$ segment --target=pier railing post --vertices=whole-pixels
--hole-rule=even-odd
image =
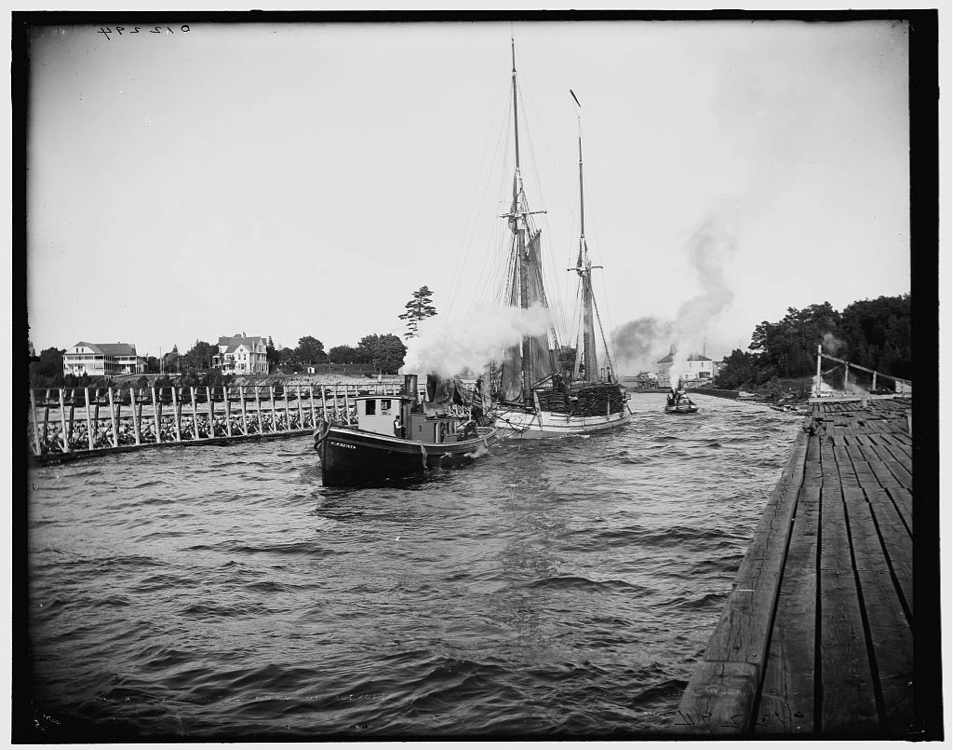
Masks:
[[[208,433],[209,438],[214,438],[214,400],[212,396],[212,390],[210,386],[206,386],[206,392],[208,403],[209,422]]]
[[[118,447],[118,427],[113,392],[112,386],[107,387],[110,410],[110,418],[112,429],[112,437],[113,447]]]
[[[153,413],[154,427],[156,438],[156,443],[158,444],[162,443],[161,426],[161,404],[157,398],[155,385],[151,385],[151,390]]]
[[[817,351],[817,364],[815,382],[815,397],[820,397],[821,393],[821,384],[822,352],[822,345],[819,344]]]
[[[278,427],[277,422],[277,414],[275,404],[274,386],[270,385],[268,386],[269,392],[269,399],[273,422],[272,423],[272,432],[276,432]]]
[[[92,424],[89,399],[89,388],[84,386],[84,394],[86,418],[87,430],[87,436],[88,450],[94,450],[94,432]]]
[[[175,436],[176,442],[182,442],[181,429],[181,420],[182,404],[178,397],[179,387],[174,385],[169,387],[173,402],[175,421]]]
[[[263,430],[263,427],[261,411],[261,402],[260,397],[259,384],[256,383],[254,387],[255,387],[255,394],[257,414],[257,430],[258,434],[262,434]]]
[[[33,438],[34,452],[36,456],[40,456],[42,452],[40,438],[40,431],[37,414],[34,391],[31,387],[30,392],[31,410],[33,421]],[[87,402],[87,410],[88,408],[88,400]]]
[[[60,417],[62,435],[61,435],[64,453],[69,453],[70,450],[65,416],[64,389],[60,388],[58,390]]]
[[[286,419],[285,425],[285,429],[290,430],[291,425],[290,418],[288,387],[284,386],[282,389],[282,391],[284,402],[285,419]]]
[[[196,390],[194,386],[189,386],[190,391],[191,409],[193,429],[193,440],[197,440],[199,437],[196,407]]]
[[[313,430],[316,426],[317,421],[316,414],[316,410],[314,398],[314,384],[310,383],[308,387],[309,393],[311,413],[312,420],[311,427]]]
[[[247,436],[248,434],[248,427],[246,406],[244,390],[244,386],[239,385],[239,395],[241,406],[243,430],[243,434]]]
[[[134,431],[135,443],[137,446],[141,444],[140,419],[141,421],[141,403],[137,403],[136,392],[134,388],[130,386],[130,404],[132,415]]]
[[[224,405],[225,409],[226,431],[227,437],[232,437],[231,411],[230,406],[230,387],[224,384],[222,387]]]
[[[303,427],[304,425],[303,413],[301,401],[301,387],[299,383],[296,387],[296,398],[299,421],[299,429]]]

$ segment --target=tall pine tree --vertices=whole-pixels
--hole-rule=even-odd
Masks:
[[[405,306],[406,312],[398,317],[407,321],[407,332],[403,338],[410,339],[417,335],[419,322],[438,314],[433,304],[432,299],[433,292],[425,285],[413,293],[413,298]]]

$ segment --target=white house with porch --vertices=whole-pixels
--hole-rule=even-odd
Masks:
[[[258,336],[248,337],[243,334],[236,334],[232,336],[225,336],[218,338],[218,353],[213,356],[212,366],[220,369],[223,374],[247,375],[252,374],[267,374],[269,370],[267,359],[267,341],[262,337]]]
[[[64,375],[104,377],[125,374],[141,374],[145,372],[146,362],[145,357],[138,356],[134,345],[123,343],[98,344],[81,341],[66,350],[63,356],[63,365]]]

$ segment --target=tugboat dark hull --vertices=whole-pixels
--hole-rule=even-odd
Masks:
[[[682,404],[674,406],[665,406],[665,413],[672,414],[690,414],[698,411],[698,407],[693,404]]]
[[[331,426],[323,435],[315,435],[315,448],[320,457],[323,483],[326,487],[360,486],[409,477],[435,469],[465,464],[484,454],[497,437],[496,428],[480,427],[475,436],[453,442],[430,443],[383,435],[350,427]]]

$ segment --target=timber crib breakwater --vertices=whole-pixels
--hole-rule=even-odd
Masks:
[[[262,385],[65,388],[55,389],[30,389],[29,445],[35,463],[52,463],[112,452],[124,452],[149,447],[179,446],[295,436],[312,432],[319,420],[347,421],[354,396],[369,393],[398,396],[401,386],[398,382],[370,381],[329,385],[304,384]]]

